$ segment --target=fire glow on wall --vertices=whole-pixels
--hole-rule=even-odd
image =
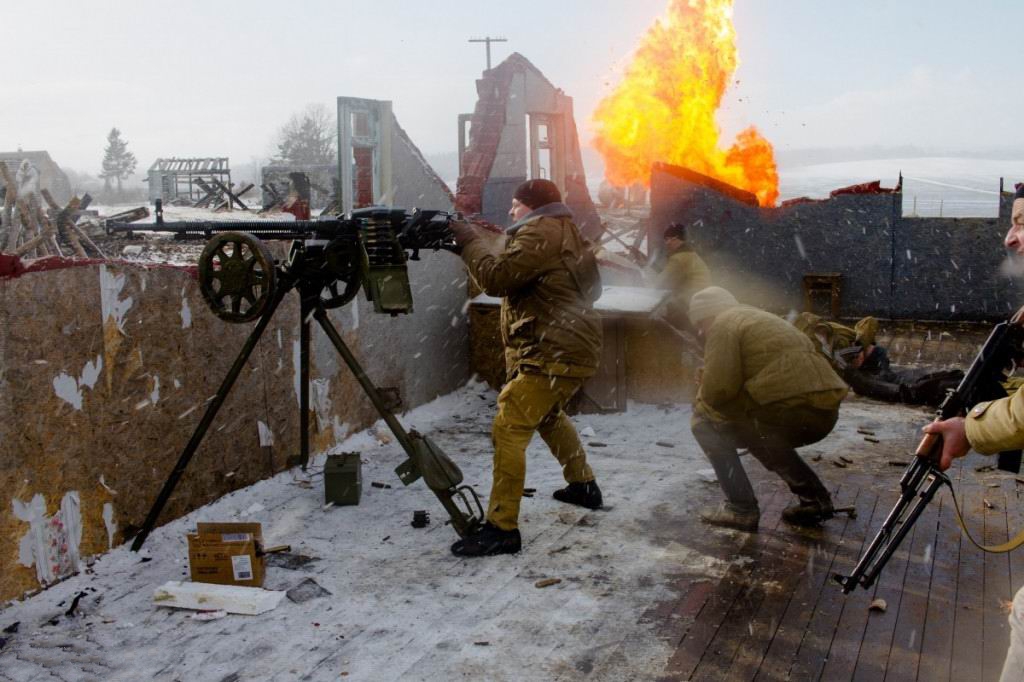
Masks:
[[[686,167],[755,194],[762,206],[773,206],[778,198],[778,177],[772,145],[752,126],[742,131],[729,148],[721,148],[715,114],[738,63],[732,14],[734,0],[670,0],[667,14],[647,31],[616,89],[599,103],[593,116],[596,133],[594,144],[605,160],[607,181],[621,187],[639,183],[649,187],[651,166],[658,161]]]

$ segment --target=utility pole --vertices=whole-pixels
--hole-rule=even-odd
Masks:
[[[487,70],[491,70],[491,42],[508,42],[506,38],[502,37],[493,38],[489,36],[482,38],[472,38],[467,42],[474,43],[486,43],[486,48]]]

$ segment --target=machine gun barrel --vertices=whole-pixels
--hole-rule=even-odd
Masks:
[[[849,576],[834,574],[834,578],[842,587],[844,593],[849,594],[858,586],[868,588],[872,586],[880,573],[939,489],[944,485],[952,486],[949,478],[937,466],[943,443],[939,437],[929,434],[924,436],[900,481],[900,496]],[[957,388],[949,393],[937,411],[936,422],[963,415],[977,402],[993,397],[992,390],[1012,369],[1021,349],[1022,335],[1021,323],[1023,309],[1010,320],[999,323],[992,331]]]
[[[171,233],[176,240],[209,240],[215,235],[227,232],[244,232],[263,240],[330,239],[343,236],[355,236],[368,222],[389,223],[401,247],[413,251],[412,259],[417,261],[419,249],[440,249],[458,252],[454,237],[449,227],[451,220],[459,218],[458,214],[437,210],[414,210],[410,212],[400,209],[373,207],[355,210],[348,217],[329,216],[311,220],[280,221],[276,220],[255,220],[221,221],[210,220],[164,221],[162,204],[158,199],[154,223],[142,224],[113,220],[105,222],[106,232],[111,235],[122,234],[130,238],[137,233]]]

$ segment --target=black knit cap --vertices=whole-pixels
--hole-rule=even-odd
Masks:
[[[552,181],[545,179],[534,179],[521,183],[515,191],[513,197],[521,203],[534,210],[548,204],[561,202],[562,198],[559,189]]]
[[[663,239],[667,239],[674,237],[682,241],[686,241],[687,235],[686,226],[682,223],[671,223],[665,230],[663,234]]]
[[[1014,198],[1015,200],[1020,199],[1024,199],[1024,183],[1017,183],[1015,187],[1016,187],[1016,192]]]

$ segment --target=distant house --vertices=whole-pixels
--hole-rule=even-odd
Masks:
[[[17,151],[13,152],[0,152],[0,161],[6,166],[11,178],[15,179],[19,168],[25,159],[39,172],[39,189],[47,189],[58,203],[65,204],[69,201],[72,195],[72,188],[68,178],[46,151]],[[4,184],[0,177],[0,185]]]
[[[154,204],[157,199],[167,202],[178,200],[190,203],[197,201],[206,196],[208,189],[218,181],[231,188],[231,174],[228,157],[213,157],[183,158],[157,158],[147,172],[148,192],[150,202]]]

